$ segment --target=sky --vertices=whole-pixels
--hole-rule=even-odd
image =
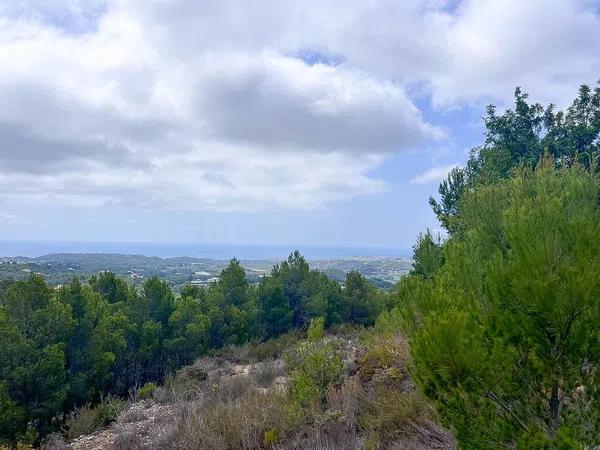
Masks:
[[[451,167],[465,163],[470,149],[483,142],[482,117],[487,104],[509,107],[516,86],[521,86],[534,101],[567,106],[581,83],[594,84],[600,77],[600,4],[589,0],[307,0],[301,1],[247,0],[0,0],[0,240],[202,242],[206,243],[396,247],[409,249],[420,230],[440,228],[427,202]]]

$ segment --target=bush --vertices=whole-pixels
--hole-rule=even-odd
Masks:
[[[278,443],[278,442],[280,438],[279,434],[279,430],[276,428],[272,428],[264,432],[263,446],[266,447],[270,447]]]
[[[101,398],[101,402],[95,408],[97,416],[101,426],[105,426],[115,421],[119,416],[124,409],[126,405],[126,401],[113,396],[109,395]]]
[[[320,342],[303,342],[287,358],[291,371],[290,398],[296,404],[303,407],[315,406],[319,405],[325,401],[325,395],[330,386],[340,384],[344,371],[344,366],[340,355],[334,351],[333,346]]]
[[[186,375],[190,378],[195,381],[201,382],[205,381],[208,377],[208,373],[204,370],[202,368],[195,366],[189,366],[186,371]]]
[[[86,404],[72,411],[69,415],[66,421],[67,433],[67,437],[71,440],[83,435],[91,434],[99,428],[100,428],[101,424],[95,410],[88,404]]]
[[[81,406],[70,413],[66,421],[67,435],[68,439],[74,439],[80,436],[90,434],[99,429],[115,421],[123,410],[126,404],[124,401],[112,396],[108,396],[102,398],[100,403],[94,407],[88,404]]]
[[[272,384],[275,378],[281,373],[283,368],[274,361],[266,361],[257,365],[252,375],[253,380],[256,385],[262,387],[267,387]]]
[[[309,327],[307,331],[307,337],[310,342],[315,342],[323,338],[325,332],[324,328],[325,322],[325,317],[317,317],[312,319],[311,319]]]
[[[399,382],[404,378],[403,373],[409,361],[409,351],[405,340],[399,335],[389,338],[376,335],[369,343],[367,347],[358,358],[357,365],[357,372],[362,382],[371,381],[376,374],[387,373],[392,378],[397,378]]]
[[[370,436],[377,436],[377,441],[381,444],[390,442],[402,438],[413,438],[423,430],[428,430],[431,424],[432,412],[421,396],[416,393],[405,393],[392,389],[379,388],[372,399],[367,400],[363,405],[365,412],[360,419],[360,425]]]
[[[293,427],[292,419],[287,409],[285,395],[274,391],[260,392],[248,385],[246,390],[239,392],[233,398],[229,389],[220,389],[208,403],[200,402],[187,402],[181,404],[176,414],[178,418],[171,429],[154,446],[166,450],[173,449],[181,450],[208,449],[236,450],[241,448],[248,449],[260,449],[278,442],[282,435]]]
[[[148,399],[152,397],[157,388],[156,384],[152,382],[148,382],[137,391],[137,397],[141,400],[143,400]]]
[[[293,331],[268,340],[264,342],[247,344],[247,352],[248,362],[261,361],[267,359],[277,359],[282,357],[284,353],[297,344],[301,338],[301,334],[297,331]]]

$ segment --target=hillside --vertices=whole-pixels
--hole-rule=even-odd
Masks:
[[[161,387],[139,389],[122,409],[114,422],[97,430],[90,417],[95,410],[83,408],[70,419],[68,435],[72,439],[68,444],[56,438],[46,449],[99,450],[138,449],[236,449],[240,448],[305,449],[351,449],[374,448],[399,449],[453,449],[454,445],[451,435],[436,424],[432,410],[415,389],[406,372],[407,352],[404,340],[399,336],[384,336],[373,331],[348,329],[337,335],[328,335],[310,342],[298,335],[286,335],[259,345],[230,348],[218,356],[202,358],[181,370]],[[300,375],[315,379],[319,388],[312,399],[305,382]],[[318,368],[296,358],[301,356],[322,364]],[[332,350],[326,356],[321,349]],[[334,363],[339,356],[340,366]]]

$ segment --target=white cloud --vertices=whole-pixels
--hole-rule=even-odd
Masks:
[[[411,184],[415,184],[419,185],[442,181],[448,174],[451,170],[458,166],[458,164],[452,164],[452,165],[437,167],[433,167],[418,175],[412,178],[410,181]]]
[[[31,220],[23,219],[16,215],[10,213],[0,212],[0,225],[29,225],[35,224]]]
[[[445,32],[446,52],[445,64],[429,80],[434,100],[439,105],[464,101],[475,101],[484,96],[493,99],[509,99],[516,85],[520,85],[537,100],[547,102],[556,102],[562,106],[573,97],[577,86],[582,82],[595,83],[600,72],[600,54],[597,44],[600,40],[600,20],[596,2],[585,0],[508,0],[496,1],[466,0],[458,6],[456,16],[451,19]]]
[[[385,183],[367,175],[387,154],[408,149],[443,136],[440,130],[422,120],[421,113],[407,97],[402,86],[356,68],[308,64],[278,49],[240,44],[230,48],[222,42],[191,36],[184,42],[186,15],[176,15],[171,22],[158,22],[154,28],[144,21],[144,14],[159,11],[165,4],[125,2],[107,4],[107,11],[88,33],[70,34],[47,18],[40,20],[38,14],[5,15],[0,27],[0,64],[6,68],[0,76],[0,99],[6,107],[0,111],[0,201],[98,205],[102,204],[225,210],[318,207],[329,201],[385,190]],[[77,17],[86,15],[78,9]]]
[[[514,86],[520,83],[537,100],[563,102],[572,97],[578,82],[593,82],[600,72],[600,19],[590,0],[465,0],[454,7],[455,2],[440,0],[372,1],[310,0],[296,4],[258,0],[251,5],[240,0],[207,1],[121,0],[0,1],[0,118],[0,202],[133,205],[223,210],[318,207],[330,201],[381,191],[387,186],[370,173],[392,153],[418,148],[445,137],[438,127],[426,121],[406,92],[424,96],[439,108],[492,99],[509,100]],[[337,56],[339,64],[332,66],[302,61],[297,55],[311,52]],[[438,179],[445,168],[432,169],[411,182],[426,183]]]

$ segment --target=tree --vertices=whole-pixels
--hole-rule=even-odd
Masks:
[[[264,277],[259,284],[257,296],[260,313],[260,321],[263,332],[263,338],[269,338],[274,337],[289,331],[292,327],[293,311],[288,299],[284,294],[284,289],[281,282],[277,279],[273,277]]]
[[[345,292],[348,298],[349,310],[349,321],[364,325],[372,325],[375,321],[377,317],[383,310],[385,306],[384,300],[374,286],[370,285],[364,276],[357,271],[351,271],[346,275],[345,286]]]
[[[307,325],[309,318],[305,306],[305,301],[307,297],[306,288],[306,281],[310,272],[309,265],[297,249],[290,255],[287,260],[274,267],[271,275],[281,281],[285,296],[288,300],[293,312],[292,323],[292,327],[301,328]]]
[[[191,291],[187,290],[184,292],[187,296],[182,296],[176,300],[175,309],[169,320],[173,336],[164,343],[171,359],[170,367],[174,369],[183,365],[191,363],[197,357],[205,352],[208,347],[208,337],[209,319],[202,311],[202,306],[197,299],[188,295]]]
[[[596,176],[576,166],[570,169],[555,170],[553,159],[543,161],[537,171],[523,170],[514,178],[495,184],[480,186],[464,196],[459,213],[461,233],[452,237],[444,247],[445,263],[431,281],[423,280],[421,288],[411,290],[415,296],[404,312],[415,368],[415,378],[423,392],[431,398],[446,423],[452,427],[461,446],[468,448],[518,447],[523,448],[580,448],[593,445],[600,428],[600,402],[596,367],[600,362],[600,344],[597,326],[600,319],[600,239],[600,209],[598,205],[600,182]]]
[[[489,105],[484,119],[485,129],[485,144],[473,149],[465,168],[456,168],[451,171],[446,180],[442,181],[438,189],[440,201],[430,197],[430,204],[440,223],[452,234],[455,230],[454,218],[457,216],[460,200],[465,193],[479,185],[488,185],[510,177],[516,168],[522,166],[533,168],[548,153],[557,167],[569,167],[575,164],[598,170],[597,160],[600,152],[600,81],[594,90],[586,85],[581,85],[577,97],[565,111],[556,111],[555,106],[551,104],[545,107],[538,103],[529,103],[527,94],[518,87],[515,91],[515,107],[498,115],[496,106]]]
[[[224,345],[233,344],[241,344],[260,334],[258,319],[259,313],[254,292],[248,284],[245,271],[237,259],[233,259],[221,273],[218,282],[211,285],[207,293],[203,308],[208,320],[208,343],[211,348],[218,348]]]
[[[22,417],[26,422],[14,424],[13,432],[24,433],[27,421],[34,423],[37,432],[43,434],[49,430],[54,416],[63,408],[67,395],[64,344],[72,328],[71,308],[51,297],[51,292],[40,276],[33,275],[27,280],[14,282],[5,293],[5,304],[0,309],[0,382],[18,411],[17,417]],[[14,434],[10,439],[14,441]]]
[[[11,399],[7,389],[6,382],[0,381],[0,443],[6,442],[10,442],[20,431],[26,427],[26,420],[25,411]]]
[[[468,189],[469,183],[469,177],[467,169],[456,167],[449,172],[448,178],[441,182],[438,191],[440,195],[440,202],[430,196],[429,202],[433,210],[443,227],[450,232],[453,231],[453,220],[458,211],[459,201],[464,191]]]
[[[131,294],[130,289],[126,283],[111,272],[101,272],[100,274],[91,277],[89,283],[93,290],[99,294],[107,300],[109,304],[112,304],[120,302],[126,302]]]
[[[440,236],[438,235],[436,239],[428,229],[427,232],[420,234],[417,239],[417,243],[413,247],[413,268],[411,272],[412,275],[417,275],[426,278],[432,278],[440,267],[443,265],[443,249]]]

